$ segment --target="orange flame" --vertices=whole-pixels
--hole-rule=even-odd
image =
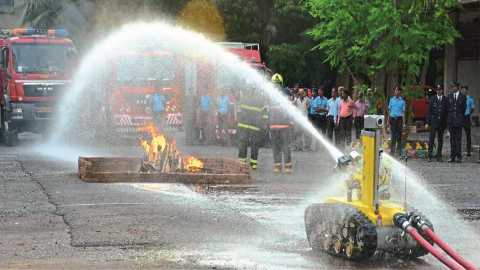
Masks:
[[[196,158],[192,156],[188,156],[185,160],[184,165],[188,172],[197,172],[202,170],[203,168],[203,162]]]
[[[140,143],[145,152],[147,161],[154,164],[159,163],[163,155],[165,160],[165,153],[169,158],[176,159],[180,163],[178,168],[173,168],[176,170],[185,170],[189,172],[200,172],[203,168],[203,162],[196,158],[192,156],[182,157],[177,149],[175,140],[171,140],[169,141],[165,135],[158,132],[156,128],[152,125],[141,128],[140,130],[151,134],[152,138],[150,142],[142,139]],[[167,151],[167,153],[163,152]]]

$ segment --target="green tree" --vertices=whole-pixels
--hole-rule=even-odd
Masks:
[[[407,85],[413,83],[418,76],[422,66],[427,60],[431,50],[452,43],[459,36],[448,13],[458,5],[458,0],[370,0],[366,1],[350,0],[305,0],[304,5],[319,22],[307,33],[319,43],[315,48],[323,51],[326,55],[325,61],[335,68],[348,71],[357,83],[365,83],[371,85],[376,75],[381,71],[387,76],[394,75],[399,78],[398,84]]]
[[[62,10],[62,4],[60,1],[50,0],[27,0],[25,4],[24,13],[22,21],[23,25],[29,24],[35,27],[51,27],[55,26],[55,21],[59,16]]]
[[[217,6],[224,16],[226,36],[229,41],[257,42],[261,44],[263,58],[274,71],[282,73],[288,84],[302,82],[308,85],[316,81],[317,86],[333,75],[327,65],[322,62],[323,53],[318,51],[310,51],[314,44],[311,38],[306,35],[306,31],[315,25],[316,21],[302,4],[300,0],[283,0],[265,1],[243,0],[216,0]]]

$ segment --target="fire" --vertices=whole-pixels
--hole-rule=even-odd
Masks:
[[[201,171],[203,168],[203,162],[196,158],[192,156],[188,156],[185,160],[185,162],[184,162],[186,170],[190,172],[194,172]]]
[[[168,140],[167,136],[158,132],[154,126],[148,126],[141,129],[140,131],[148,132],[151,136],[151,141],[140,139],[140,144],[144,150],[145,154],[144,169],[148,171],[173,172],[201,172],[205,166],[202,161],[192,156],[183,157],[179,150],[177,149],[175,140]]]
[[[151,143],[146,140],[141,140],[141,144],[144,149],[146,156],[147,161],[152,162],[156,162],[159,158],[159,154],[164,152],[166,148],[167,144],[167,140],[163,134],[157,135],[152,135]]]

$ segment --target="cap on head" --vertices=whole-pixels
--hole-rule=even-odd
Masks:
[[[451,81],[453,82],[450,82],[450,87],[459,87],[459,83],[455,81]]]
[[[283,78],[280,74],[276,73],[272,76],[271,81],[274,83],[281,85],[283,85]]]

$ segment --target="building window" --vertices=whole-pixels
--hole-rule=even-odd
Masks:
[[[0,0],[0,12],[3,13],[10,13],[14,11],[14,0]]]

